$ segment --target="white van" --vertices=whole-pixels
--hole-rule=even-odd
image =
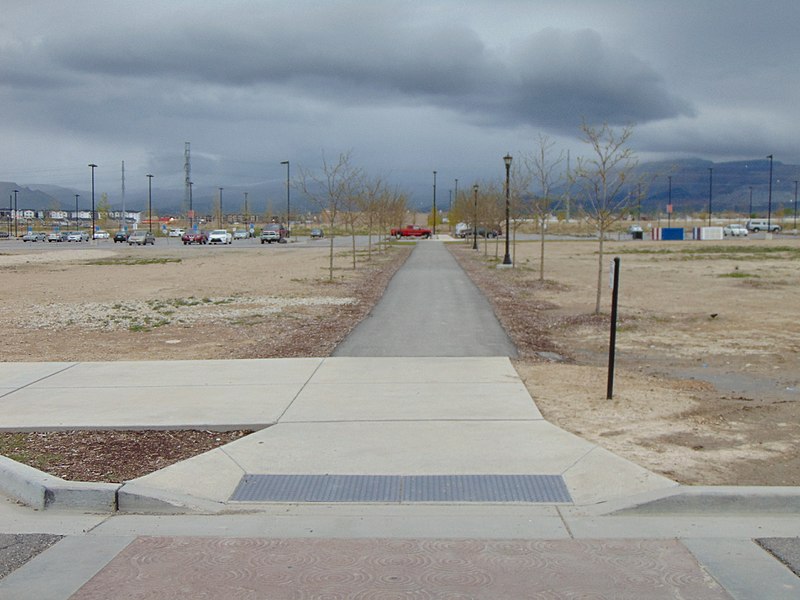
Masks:
[[[754,232],[767,231],[774,233],[780,232],[782,227],[773,221],[770,222],[766,219],[751,219],[746,224],[747,229]]]

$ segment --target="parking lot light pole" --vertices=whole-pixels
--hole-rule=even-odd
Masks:
[[[477,239],[478,215],[478,191],[479,187],[476,183],[474,186],[473,184],[474,202],[474,211],[473,234],[473,250],[478,250]]]
[[[14,198],[14,238],[18,237],[18,212],[17,195],[19,190],[15,189],[13,190]]]
[[[193,186],[193,181],[188,181],[189,189],[189,229],[193,229],[194,222],[193,201],[193,194],[192,190]]]
[[[712,203],[712,194],[713,168],[709,168],[709,190],[708,213],[708,226],[711,227]]]
[[[798,195],[798,180],[794,180],[795,185],[794,200],[794,225],[795,235],[797,235],[797,217]]]
[[[79,194],[75,194],[75,220],[76,230],[79,229],[79,225],[78,218],[79,220],[78,208],[78,204]]]
[[[152,233],[152,182],[153,174],[147,174],[148,182],[148,214],[149,232]]]
[[[769,180],[768,197],[768,221],[767,226],[768,234],[772,232],[771,224],[772,192],[773,166],[773,155],[771,154],[766,157],[770,160]]]
[[[223,214],[222,193],[224,188],[222,187],[218,187],[219,193],[219,218],[218,225],[221,230],[222,228],[223,218]]]
[[[92,201],[91,210],[92,210],[91,217],[92,222],[91,233],[91,239],[94,244],[95,216],[95,170],[98,165],[91,163],[88,165],[91,169],[91,197]]]
[[[286,179],[287,199],[287,203],[286,234],[286,238],[290,237],[290,161],[286,160],[281,162],[282,165],[286,165]]]
[[[436,205],[436,179],[437,171],[434,170],[433,173],[433,235],[435,239],[436,233],[436,220],[437,216]]]
[[[510,183],[510,168],[513,160],[512,155],[508,154],[503,158],[505,165],[506,172],[505,193],[506,198],[505,209],[506,224],[505,239],[505,254],[502,265],[511,265],[512,261],[510,255]]]

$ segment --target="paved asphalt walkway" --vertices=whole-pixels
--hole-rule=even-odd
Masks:
[[[29,547],[53,545],[0,581],[0,600],[89,600],[115,598],[577,598],[797,599],[800,595],[800,579],[763,547],[790,563],[796,561],[800,528],[800,491],[796,488],[685,488],[546,422],[506,355],[483,357],[335,357],[274,360],[82,363],[0,363],[0,428],[258,427],[259,431],[226,446],[121,485],[76,484],[59,480],[0,459],[0,486],[9,497],[0,506],[0,561],[23,562]],[[411,256],[439,262],[438,241],[427,241]],[[550,497],[550,483],[562,492]],[[13,498],[38,506],[34,511]]]
[[[383,297],[373,310],[335,350],[332,356],[365,356],[402,357],[517,356],[516,348],[498,321],[489,302],[464,272],[442,243],[434,241],[423,241],[417,244],[412,254],[390,283]]]

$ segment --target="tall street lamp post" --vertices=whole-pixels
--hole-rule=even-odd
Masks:
[[[14,196],[14,238],[18,237],[18,212],[17,195],[19,191],[18,189],[13,190]]]
[[[456,202],[457,204],[458,202],[458,180],[456,177],[455,182],[454,198]],[[452,223],[451,226],[452,228]]]
[[[795,185],[794,202],[794,225],[795,235],[797,235],[797,217],[798,195],[798,180],[794,180]]]
[[[773,166],[773,155],[771,154],[766,157],[770,160],[769,180],[768,197],[768,224],[767,229],[770,234],[772,230],[771,225],[771,206],[772,188]]]
[[[193,229],[194,223],[193,199],[193,181],[188,181],[189,189],[189,225],[190,229]]]
[[[505,164],[506,173],[505,192],[506,199],[505,208],[506,225],[505,236],[505,254],[502,265],[511,265],[512,263],[510,255],[510,250],[509,246],[510,242],[510,168],[513,160],[511,155],[507,154],[503,159]]]
[[[91,169],[91,196],[92,200],[91,211],[92,209],[91,218],[92,222],[91,235],[92,243],[94,243],[95,219],[95,169],[97,168],[97,164],[91,163],[88,165]]]
[[[474,211],[473,234],[473,250],[478,250],[477,239],[478,217],[478,190],[479,188],[477,184],[473,184],[474,202]]]
[[[281,162],[282,165],[286,165],[286,178],[287,200],[287,207],[286,230],[286,238],[290,237],[290,175],[290,161],[286,160]]]
[[[672,201],[672,178],[671,174],[668,178],[668,227],[671,227]]]
[[[713,168],[709,168],[709,190],[708,213],[708,226],[711,227],[712,203],[712,186]]]
[[[222,228],[223,218],[223,214],[222,193],[224,188],[223,187],[219,187],[218,189],[219,193],[219,216],[218,225],[220,229]]]
[[[749,206],[748,219],[752,218],[753,213],[752,202],[753,192],[753,188],[751,185],[749,188]]]
[[[79,229],[78,218],[79,220],[78,208],[78,204],[79,194],[75,194],[75,223],[76,229]]]
[[[153,174],[147,174],[148,182],[148,216],[149,232],[152,233],[152,182]]]
[[[435,239],[436,233],[436,220],[437,216],[436,205],[436,179],[437,171],[434,170],[433,173],[433,235]]]

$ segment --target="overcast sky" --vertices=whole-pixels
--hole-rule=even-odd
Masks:
[[[128,191],[145,190],[149,172],[160,187],[182,190],[184,141],[191,141],[193,181],[199,186],[246,186],[286,180],[285,159],[295,166],[318,167],[323,151],[329,158],[351,149],[354,164],[412,190],[431,182],[434,169],[441,190],[503,175],[502,155],[532,152],[539,133],[551,136],[574,157],[586,152],[578,140],[580,122],[636,125],[632,144],[642,160],[693,156],[720,161],[775,155],[777,161],[800,163],[800,33],[800,3],[795,0],[598,0],[382,1],[104,0],[3,0],[0,18],[0,179],[21,184],[46,183],[86,189],[90,180],[89,162],[97,163],[97,187],[114,195],[120,188],[120,162],[125,160]]]

